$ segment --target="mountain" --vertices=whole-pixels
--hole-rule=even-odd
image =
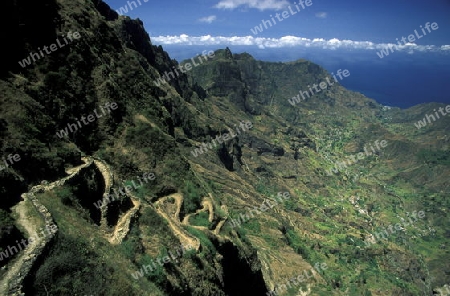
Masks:
[[[159,46],[154,46],[140,21],[120,16],[101,1],[46,0],[39,2],[7,0],[7,15],[3,20],[12,55],[3,57],[0,75],[0,122],[1,152],[0,189],[3,197],[0,210],[0,295],[333,295],[418,295],[444,293],[450,278],[448,243],[449,138],[445,104],[424,104],[405,110],[383,106],[373,100],[343,88],[333,74],[304,59],[288,63],[261,62],[246,53],[232,53],[227,47],[178,63]]]

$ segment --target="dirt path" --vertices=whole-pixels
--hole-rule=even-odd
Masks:
[[[31,255],[36,249],[40,242],[39,239],[28,244],[26,249],[18,254],[17,258],[13,260],[12,266],[8,266],[8,270],[4,277],[0,281],[0,295],[10,295],[9,290],[9,284],[12,279],[19,273],[22,267],[25,262]],[[29,212],[29,208],[27,208],[27,204],[32,202],[23,193],[22,197],[24,200],[20,202],[12,209],[18,216],[17,223],[21,225],[25,229],[27,238],[34,236],[38,231],[37,226],[29,222],[30,213]]]
[[[153,123],[147,118],[143,115],[141,114],[139,114],[135,116],[135,119],[139,120],[148,124],[149,124],[153,129],[156,125]]]
[[[30,218],[32,215],[26,205],[27,203],[31,204],[30,200],[27,197],[23,196],[22,197],[24,200],[20,202],[14,207],[13,206],[12,211],[16,213],[18,215],[18,219],[17,221],[25,230],[28,237],[32,236],[36,232],[37,226],[31,222]]]
[[[198,251],[200,246],[200,243],[198,239],[188,233],[182,228],[179,216],[180,211],[183,201],[183,196],[179,193],[175,193],[165,197],[160,198],[155,204],[155,209],[162,217],[166,219],[169,224],[169,226],[172,230],[175,235],[180,241],[184,245],[191,245],[194,249]],[[166,212],[162,210],[162,206],[166,200],[171,197],[175,199],[176,210],[174,216],[175,217],[170,217]]]
[[[213,222],[214,216],[213,204],[212,203],[206,196],[205,199],[204,197],[201,204],[203,208],[199,209],[194,213],[189,214],[184,217],[183,221],[181,221],[181,224],[185,225],[189,225],[189,218],[192,216],[202,212],[208,211],[209,215],[208,220],[211,224]],[[176,214],[175,217],[178,218],[176,217],[180,214]]]
[[[113,175],[112,171],[109,167],[104,161],[97,159],[93,160],[94,164],[100,172],[103,178],[105,187],[104,191],[102,195],[102,201],[107,197],[110,192],[113,185]],[[107,203],[102,202],[100,207],[101,217],[100,221],[100,225],[106,228],[107,222],[106,214],[107,210]]]
[[[133,207],[120,217],[111,235],[105,237],[111,244],[116,245],[120,244],[129,232],[131,220],[141,207],[141,203],[139,198],[135,196],[128,192],[128,196],[133,204]],[[103,198],[107,197],[110,193],[111,189],[113,185],[113,175],[112,171],[108,165],[103,161],[97,159],[93,160],[95,165],[101,173],[103,177],[105,185],[105,190],[103,194]],[[107,205],[106,203],[101,207],[102,215],[102,225],[106,225],[105,211],[107,210]]]
[[[225,218],[225,220],[221,220],[216,227],[213,233],[217,236],[219,236],[220,231],[224,224],[225,224],[226,220]]]
[[[92,164],[92,158],[88,157],[83,157],[84,164],[77,167],[66,170],[69,175],[49,184],[33,186],[29,192],[21,195],[23,200],[11,209],[17,214],[16,223],[20,225],[25,230],[27,238],[33,237],[34,239],[28,243],[26,248],[18,253],[17,257],[11,263],[7,265],[8,270],[5,275],[0,281],[0,295],[21,295],[22,285],[23,280],[31,269],[34,262],[40,254],[46,245],[51,239],[57,231],[57,229],[52,235],[42,236],[37,234],[45,227],[40,227],[37,223],[33,223],[33,215],[30,211],[30,206],[34,206],[40,215],[34,215],[35,219],[43,220],[42,226],[55,224],[47,208],[40,203],[35,196],[35,193],[47,191],[51,190],[58,186],[64,185],[66,181],[72,178],[80,172],[84,168]]]
[[[176,213],[175,211],[174,218],[179,221],[180,219],[179,215],[180,213],[181,208],[184,200],[184,197],[179,193],[175,193],[170,196],[175,199]]]
[[[212,202],[212,201],[207,198],[204,198],[203,202],[202,200],[203,211],[208,211],[209,215],[209,217],[208,221],[211,223],[213,222],[214,216],[214,208]]]
[[[140,208],[141,204],[140,200],[134,196],[133,197],[130,193],[130,198],[134,206],[125,214],[120,218],[114,230],[112,235],[108,240],[111,244],[116,245],[121,243],[128,233],[129,232],[131,220],[133,216],[137,213]]]
[[[69,180],[72,176],[72,175],[76,174],[82,169],[86,167],[91,165],[93,161],[93,158],[91,157],[81,157],[81,160],[85,163],[76,167],[66,169],[66,173],[70,176],[64,178],[69,178]],[[63,177],[62,179],[64,179]]]
[[[189,219],[192,215],[199,214],[197,213],[208,211],[209,215],[208,219],[209,223],[213,223],[214,217],[214,207],[212,201],[212,196],[213,195],[209,194],[209,197],[205,197],[202,202],[202,208],[197,210],[196,213],[193,213],[186,215],[181,223],[183,225],[188,225],[196,229],[210,231],[207,227],[190,225],[189,223]],[[221,237],[220,235],[220,231],[223,226],[227,220],[227,218],[225,218],[219,222],[214,230],[212,231],[215,236]],[[227,207],[223,205],[221,208],[223,209],[227,216],[228,216],[228,212]],[[179,215],[175,215],[176,217]]]
[[[108,195],[113,185],[113,175],[111,170],[106,163],[100,160],[89,157],[82,157],[84,164],[77,167],[67,169],[66,172],[69,175],[49,184],[36,185],[27,193],[22,194],[23,201],[19,202],[12,210],[18,215],[16,222],[25,230],[27,237],[35,237],[39,230],[38,223],[33,223],[29,209],[32,204],[41,215],[37,218],[44,220],[44,224],[49,225],[54,224],[52,217],[46,208],[35,198],[35,193],[39,193],[51,190],[57,187],[66,184],[64,183],[77,175],[81,170],[94,164],[102,174],[105,185],[105,190],[103,197]],[[31,268],[33,264],[51,238],[51,237],[41,237],[37,236],[37,239],[28,245],[11,263],[7,265],[8,270],[0,281],[0,295],[24,295],[20,293],[22,288],[21,284]],[[157,213],[163,217],[168,223],[170,228],[183,245],[191,245],[194,249],[198,251],[200,247],[200,243],[199,239],[187,232],[182,226],[182,224],[188,225],[189,218],[192,214],[187,215],[181,223],[180,218],[180,212],[184,199],[182,194],[175,193],[168,196],[162,197],[153,205]],[[141,207],[141,203],[140,199],[131,194],[128,194],[133,204],[133,208],[128,211],[121,217],[116,225],[112,234],[107,236],[107,240],[114,245],[120,244],[129,232],[131,220]],[[202,202],[202,209],[197,210],[196,213],[207,211],[210,213],[208,219],[211,224],[214,218],[214,207],[211,199],[205,197]],[[164,208],[164,203],[170,198],[175,199],[175,211],[172,216]],[[220,230],[227,219],[219,222],[213,234],[219,235]],[[203,230],[208,230],[206,227],[194,226],[190,226]],[[106,207],[107,206],[102,209],[102,217]]]
[[[103,195],[105,198],[110,191],[113,184],[113,176],[111,171],[107,164],[95,158],[94,163],[98,169],[101,173],[103,177],[105,185],[105,191]]]

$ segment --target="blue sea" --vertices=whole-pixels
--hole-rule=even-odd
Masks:
[[[395,52],[380,59],[374,50],[335,50],[311,48],[283,48],[279,49],[271,48],[260,49],[255,47],[241,46],[228,46],[233,53],[247,52],[256,59],[265,61],[284,62],[302,59],[309,60],[320,65],[330,72],[335,72],[339,69],[346,69],[350,71],[350,76],[340,81],[343,86],[351,90],[359,92],[383,105],[407,108],[418,104],[430,102],[438,102],[450,104],[450,51],[438,53],[429,52],[425,53],[417,52],[413,53]],[[163,47],[171,56],[179,61],[195,56],[205,50],[216,50],[218,47],[180,46],[163,45]]]
[[[407,108],[418,104],[430,102],[438,102],[450,104],[450,65],[440,66],[429,64],[417,64],[406,62],[393,62],[389,65],[373,64],[369,65],[365,64],[343,64],[338,67],[346,68],[351,71],[351,75],[340,82],[341,84],[348,89],[359,92],[370,98],[374,99],[383,105]],[[335,71],[334,67],[323,65],[329,71]]]

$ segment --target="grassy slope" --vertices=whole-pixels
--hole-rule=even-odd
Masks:
[[[260,113],[252,119],[256,122],[254,131],[271,143],[284,148],[288,155],[274,159],[270,157],[261,157],[247,162],[250,168],[263,166],[272,173],[271,177],[260,176],[268,190],[274,184],[290,188],[297,193],[296,202],[289,205],[289,219],[286,223],[297,238],[290,243],[308,262],[325,261],[332,267],[324,276],[327,284],[314,288],[315,293],[324,293],[332,287],[340,287],[334,292],[353,295],[370,291],[375,295],[382,295],[408,292],[417,295],[443,284],[448,280],[437,262],[437,258],[443,258],[443,262],[448,261],[448,255],[439,248],[446,239],[447,215],[448,202],[444,198],[448,184],[449,167],[441,153],[426,154],[422,151],[448,149],[448,144],[430,139],[441,139],[446,132],[448,117],[435,124],[426,132],[417,132],[413,122],[433,107],[432,104],[404,111],[389,110],[343,89],[335,88],[325,95],[329,100],[324,102],[322,94],[303,102],[296,107],[284,107],[287,93],[296,93],[303,82],[289,84],[296,78],[286,79],[285,75],[293,77],[291,68],[270,63],[256,62],[251,59],[244,61],[236,54],[234,62],[219,52],[218,58],[206,65],[195,68],[190,79],[213,92],[217,90],[210,81],[217,81],[217,76],[227,81],[227,72],[213,71],[204,68],[220,69],[226,63],[242,76],[252,75],[248,69],[270,69],[254,75],[267,76],[277,71],[272,85],[259,80],[250,88],[236,82],[227,98],[233,98],[235,92],[245,89],[242,100],[246,101],[253,95]],[[385,242],[366,248],[362,240],[365,236],[383,227],[394,224],[414,210],[425,210],[427,217],[408,228],[405,233],[398,233]],[[289,134],[285,138],[279,123],[300,126],[318,147],[317,153],[307,149],[301,149],[302,161],[292,164]],[[337,175],[325,176],[325,170],[330,168],[333,164],[363,150],[364,145],[383,139],[388,140],[388,145],[378,156],[363,159]],[[273,240],[275,233],[270,236],[263,235],[281,227],[280,223],[263,223],[263,218],[246,225],[253,235],[264,237],[273,250],[283,245]],[[237,121],[243,115],[223,108],[213,115],[218,118],[228,118],[227,122]],[[369,210],[369,216],[360,213],[349,201],[351,196],[361,198],[358,202],[361,209]],[[281,175],[297,175],[293,181],[281,180]],[[266,93],[275,93],[274,103],[267,98]],[[292,219],[301,223],[301,228],[293,227]],[[258,241],[259,248],[265,248],[266,243]],[[302,62],[298,62],[298,71],[302,71]],[[272,87],[260,93],[256,90]],[[285,123],[278,115],[288,119]],[[319,82],[324,74],[318,74]],[[271,215],[276,218],[280,213]]]
[[[220,235],[230,239],[247,255],[252,253],[249,244],[256,248],[263,263],[267,283],[277,284],[317,262],[327,262],[329,269],[313,289],[313,294],[370,295],[416,295],[449,281],[443,262],[449,261],[447,255],[440,247],[447,240],[447,218],[448,165],[428,152],[423,158],[418,157],[420,150],[448,149],[446,134],[448,118],[443,119],[425,131],[416,131],[413,123],[431,108],[427,105],[406,111],[387,110],[368,99],[337,86],[293,107],[286,101],[307,85],[324,79],[327,74],[316,65],[303,60],[288,64],[255,61],[247,55],[237,55],[233,58],[224,49],[216,53],[217,58],[191,71],[189,79],[204,87],[210,95],[204,99],[187,86],[187,79],[181,77],[170,86],[154,87],[151,81],[173,63],[162,50],[138,44],[145,37],[139,22],[103,21],[91,3],[60,1],[60,14],[67,24],[45,38],[55,40],[54,34],[77,29],[84,36],[71,52],[61,52],[16,75],[9,76],[0,86],[9,105],[19,93],[23,101],[20,108],[13,104],[4,110],[15,110],[13,114],[4,114],[10,129],[1,137],[13,139],[12,150],[19,148],[22,141],[34,154],[15,172],[3,177],[2,184],[12,184],[11,178],[24,186],[41,178],[54,179],[62,175],[64,164],[74,163],[77,149],[101,156],[115,169],[119,180],[129,180],[142,171],[153,171],[158,179],[146,192],[148,204],[171,191],[183,191],[187,197],[183,214],[196,211],[202,196],[212,192],[216,206],[226,205],[232,216],[244,212],[247,206],[260,205],[263,197],[281,191],[289,191],[293,197],[290,201],[244,225],[238,232],[225,227]],[[182,261],[180,269],[172,266],[137,283],[129,275],[150,257],[165,253],[158,247],[172,245],[176,242],[157,215],[145,208],[123,246],[111,247],[88,218],[83,218],[80,211],[62,204],[53,192],[39,197],[50,210],[60,228],[60,235],[45,261],[37,270],[34,286],[42,295],[47,288],[56,293],[70,291],[115,295],[116,291],[139,294],[172,289],[196,295],[219,295],[221,275],[214,272],[220,264],[210,239],[203,231],[187,228],[192,234],[200,237],[205,248],[199,255]],[[227,170],[215,150],[194,160],[189,152],[202,141],[207,142],[241,120],[251,120],[254,128],[226,147],[235,170]],[[54,131],[69,121],[91,112],[100,102],[117,101],[121,111],[70,138],[70,142],[52,139]],[[426,209],[427,218],[408,229],[406,234],[390,237],[388,241],[366,248],[362,240],[364,236],[397,221],[409,211]],[[348,168],[345,172],[329,177],[324,174],[334,163],[360,151],[364,145],[385,138],[390,144],[379,156],[366,159]],[[359,197],[359,206],[370,211],[370,215],[361,214],[349,200],[353,196]],[[258,261],[247,260],[257,271]],[[202,217],[193,219],[201,225],[206,223]],[[2,187],[3,191],[12,192],[14,186]],[[274,155],[281,147],[285,155]],[[427,232],[430,225],[436,233]],[[26,118],[38,118],[31,123]],[[2,147],[6,153],[12,147]],[[164,285],[171,281],[171,289]]]

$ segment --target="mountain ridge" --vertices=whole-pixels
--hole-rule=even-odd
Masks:
[[[416,295],[432,292],[448,282],[447,267],[441,264],[450,256],[440,249],[449,235],[446,229],[448,179],[448,118],[442,118],[419,131],[413,123],[441,104],[426,104],[407,109],[387,108],[364,96],[347,90],[338,83],[291,107],[287,99],[332,75],[319,66],[303,59],[287,63],[274,63],[255,60],[249,53],[233,53],[227,48],[214,51],[214,57],[159,86],[153,82],[185,61],[175,61],[159,46],[154,46],[140,21],[120,16],[101,1],[46,1],[43,7],[23,2],[11,3],[10,19],[20,19],[24,26],[19,30],[10,23],[17,58],[67,31],[79,31],[82,38],[24,69],[9,61],[0,78],[2,155],[19,152],[23,160],[0,172],[0,190],[6,198],[0,209],[2,225],[0,248],[4,247],[18,238],[8,235],[14,229],[26,237],[9,212],[12,206],[25,203],[19,196],[41,182],[58,180],[66,176],[66,170],[81,165],[84,156],[91,156],[108,165],[110,180],[97,168],[88,168],[72,181],[56,189],[36,194],[36,198],[48,209],[59,230],[37,259],[24,281],[24,295],[58,295],[66,293],[109,295],[236,295],[269,292],[293,276],[322,262],[328,266],[317,279],[300,285],[312,295]],[[423,208],[427,217],[406,231],[369,247],[366,243],[373,231]],[[136,282],[132,275],[155,258],[164,257],[172,246],[180,244],[182,236],[196,241],[198,246],[178,259],[157,268]],[[118,109],[60,140],[55,133],[106,102],[117,102]],[[155,179],[123,197],[107,204],[100,212],[93,204],[110,191],[129,184],[144,172],[154,172]],[[250,219],[234,230],[227,222],[256,207],[276,192],[288,192],[292,198]],[[333,164],[361,151],[365,145],[386,139],[388,145],[373,155],[330,176],[325,173]],[[190,151],[233,130],[238,122],[251,122],[253,127],[194,158]],[[42,15],[50,16],[45,23],[34,27]],[[119,233],[122,240],[111,242],[106,238]],[[286,289],[289,295],[296,295],[295,289]]]

